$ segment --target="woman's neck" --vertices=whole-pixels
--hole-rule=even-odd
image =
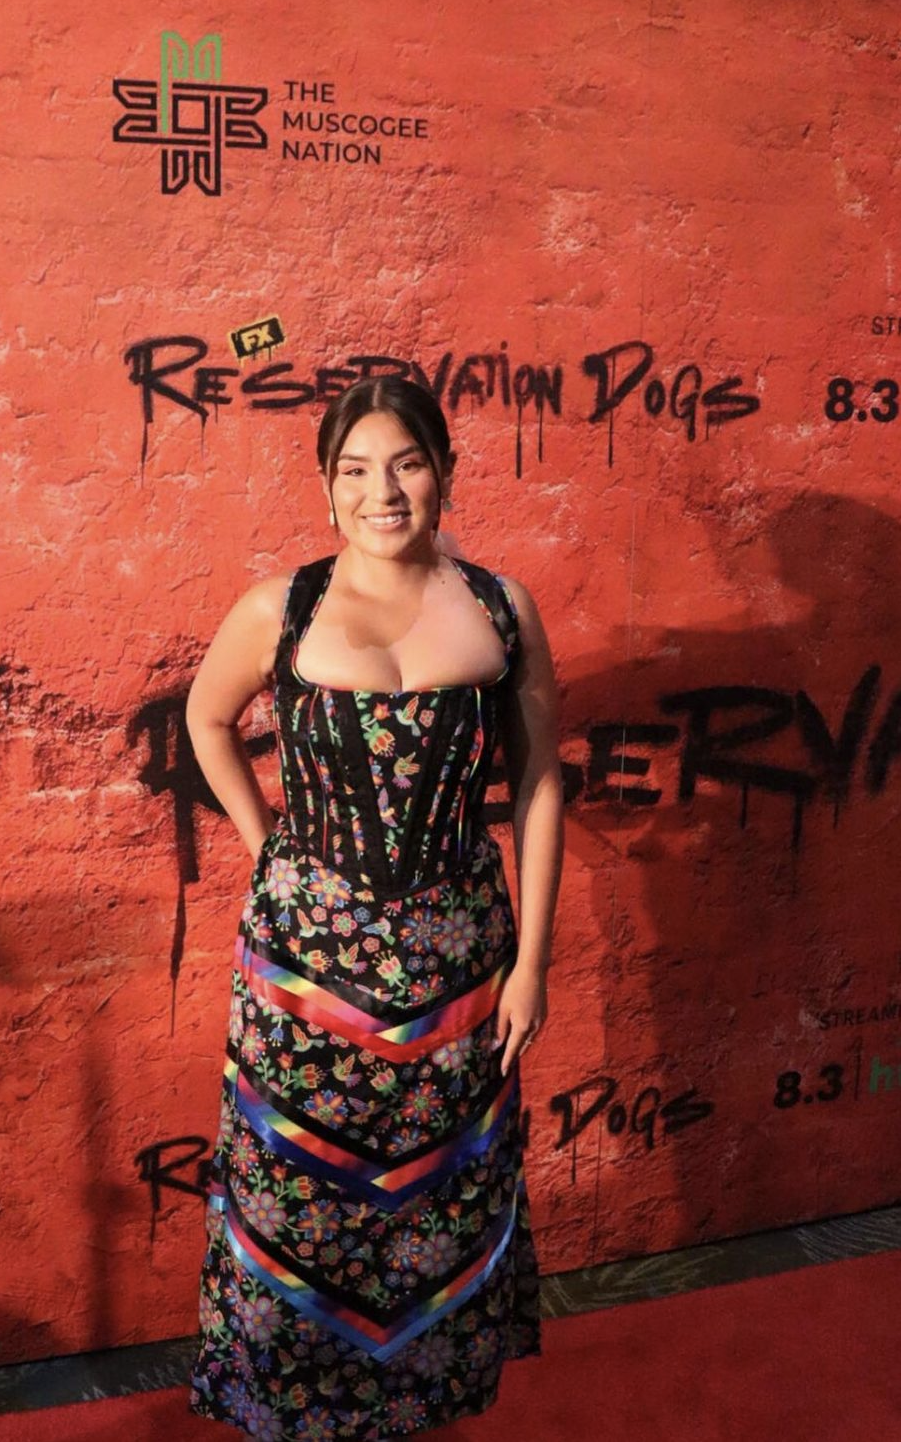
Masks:
[[[397,594],[421,591],[428,579],[442,567],[442,555],[430,541],[415,552],[393,557],[382,557],[365,552],[351,544],[345,545],[338,555],[336,567],[340,582],[362,595],[384,596],[391,593]]]

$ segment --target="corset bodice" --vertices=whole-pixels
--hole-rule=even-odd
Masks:
[[[294,575],[287,595],[275,666],[274,709],[288,824],[308,853],[329,868],[376,888],[381,894],[402,893],[437,880],[465,862],[482,830],[482,810],[498,736],[499,719],[513,667],[517,638],[516,610],[502,579],[471,562],[454,562],[504,642],[505,666],[496,680],[393,692],[342,689],[318,685],[299,676],[293,659],[328,585],[334,563],[333,555],[300,568]]]

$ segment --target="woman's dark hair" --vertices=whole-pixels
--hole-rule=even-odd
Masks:
[[[428,456],[438,483],[452,458],[449,433],[442,409],[431,393],[414,383],[392,375],[359,379],[331,401],[321,421],[317,442],[318,461],[330,490],[341,450],[349,433],[359,420],[373,412],[388,412],[393,414]]]

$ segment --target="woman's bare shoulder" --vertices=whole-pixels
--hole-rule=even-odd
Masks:
[[[256,634],[262,629],[267,633],[274,631],[278,636],[290,586],[293,579],[293,574],[278,574],[253,583],[240,594],[232,608],[231,616],[236,624]]]
[[[274,678],[274,666],[288,594],[294,575],[281,573],[258,582],[246,591],[241,599],[255,619],[257,632],[262,644],[259,665],[260,674],[266,684],[271,686]]]
[[[293,579],[293,573],[281,573],[255,583],[245,593],[244,600],[251,606],[268,619],[273,618],[280,621],[289,588]]]

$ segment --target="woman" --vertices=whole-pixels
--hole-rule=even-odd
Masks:
[[[553,670],[540,618],[523,586],[442,552],[437,543],[441,507],[449,507],[454,459],[443,414],[429,392],[394,377],[360,380],[330,404],[319,429],[318,456],[323,486],[344,544],[338,553],[251,588],[227,614],[198,671],[188,699],[188,726],[200,766],[256,860],[237,944],[221,1123],[213,1166],[201,1302],[202,1346],[192,1380],[191,1407],[262,1438],[375,1439],[418,1432],[485,1409],[495,1400],[503,1360],[540,1352],[538,1280],[522,1161],[518,1059],[545,1021],[548,953],[561,856],[562,815]],[[271,683],[287,816],[273,818],[238,736],[237,720],[253,696]],[[499,850],[479,819],[497,736],[503,743],[512,796],[520,901],[518,943]]]

